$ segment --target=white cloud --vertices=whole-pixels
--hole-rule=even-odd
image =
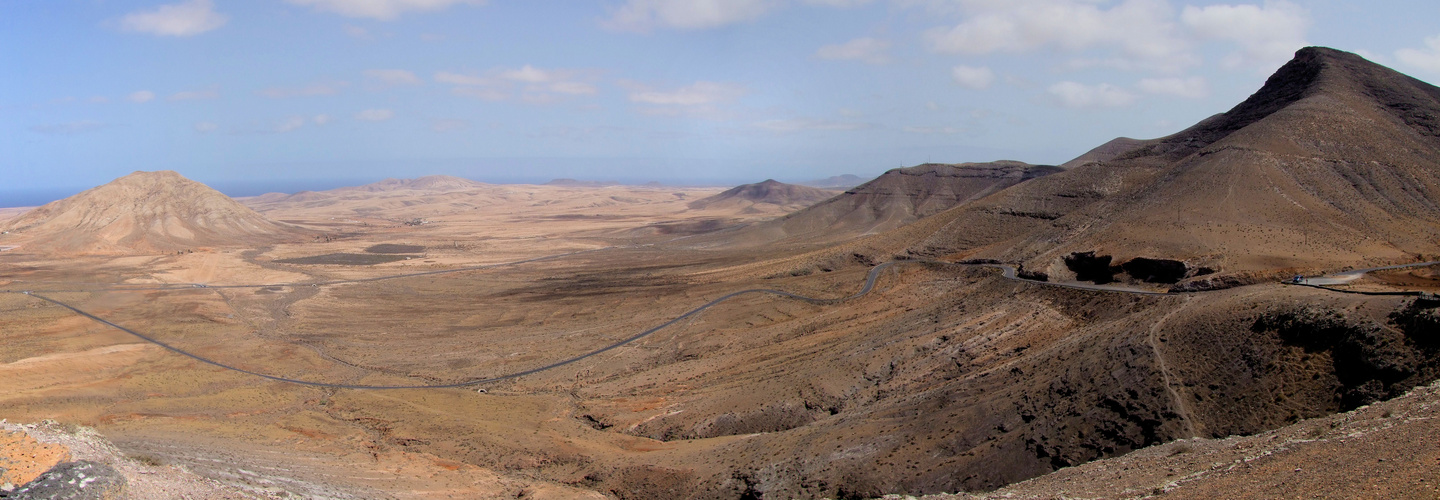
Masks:
[[[488,101],[503,101],[509,99],[510,94],[503,91],[485,87],[456,87],[451,90],[452,94],[459,96],[475,98]]]
[[[1050,86],[1048,92],[1060,106],[1077,109],[1122,107],[1129,105],[1135,101],[1136,97],[1133,93],[1110,84],[1087,85],[1070,81],[1063,81]]]
[[[827,45],[820,47],[816,53],[817,57],[830,60],[856,60],[874,64],[883,64],[889,61],[888,50],[891,45],[888,41],[867,37],[854,39],[841,44]]]
[[[469,85],[473,86],[482,85],[491,85],[495,83],[494,79],[485,77],[460,74],[442,71],[435,74],[433,78],[436,82],[457,85]]]
[[[711,104],[736,98],[744,94],[745,89],[739,85],[704,81],[700,81],[691,85],[670,91],[640,90],[633,91],[629,95],[629,99],[634,102],[658,105],[695,106]]]
[[[337,94],[343,88],[349,85],[348,82],[340,81],[338,82],[320,82],[307,85],[303,87],[274,87],[265,89],[258,92],[260,95],[271,98],[281,98],[332,95]]]
[[[410,71],[398,69],[373,69],[371,70],[365,70],[363,73],[367,80],[376,85],[383,87],[387,87],[409,85],[418,85],[423,83],[420,78]]]
[[[960,65],[953,68],[951,74],[955,82],[964,87],[977,90],[987,89],[995,79],[995,75],[993,71],[987,67],[973,67]]]
[[[517,96],[524,102],[535,104],[548,104],[561,101],[568,96],[595,95],[599,90],[596,86],[583,80],[594,78],[592,72],[564,69],[541,69],[527,64],[517,69],[494,69],[483,75],[472,75],[449,72],[437,72],[434,76],[435,82],[455,85],[452,94],[492,101],[503,101]]]
[[[214,11],[212,0],[191,0],[186,2],[162,5],[152,10],[131,13],[124,16],[119,20],[120,28],[125,31],[165,36],[188,37],[216,29],[227,23],[228,17]]]
[[[629,0],[626,4],[618,8],[604,24],[608,28],[626,31],[645,32],[657,27],[686,30],[708,29],[753,20],[761,16],[776,6],[777,0]]]
[[[465,129],[471,125],[468,121],[459,119],[438,119],[431,122],[431,130],[438,132],[445,132]]]
[[[1149,94],[1166,95],[1193,99],[1207,97],[1209,93],[1208,82],[1202,77],[1197,76],[1186,78],[1146,78],[1139,81],[1137,85],[1138,89]]]
[[[155,95],[153,92],[143,90],[134,92],[128,95],[127,99],[133,102],[140,103],[147,102],[154,99]]]
[[[871,3],[872,0],[803,0],[803,2],[807,4],[816,5],[839,8],[852,8]]]
[[[1398,61],[1405,65],[1436,74],[1440,74],[1440,35],[1429,37],[1424,40],[1426,48],[1422,49],[1404,48],[1396,51],[1395,56]]]
[[[503,71],[499,74],[502,78],[513,81],[532,83],[543,83],[551,81],[556,77],[552,73],[536,68],[530,65],[526,65],[521,68]]]
[[[779,119],[767,120],[754,123],[755,127],[766,130],[783,133],[803,131],[839,131],[864,129],[874,127],[871,124],[860,122],[802,118],[794,119]]]
[[[209,89],[178,92],[168,97],[168,101],[202,100],[215,99],[219,97],[218,90],[214,88]]]
[[[1106,10],[1103,3],[1090,0],[960,0],[960,8],[968,15],[965,21],[947,29],[934,30],[927,34],[932,47],[937,52],[979,55],[1000,52],[1026,52],[1044,48],[1073,52],[1096,48],[1116,48],[1128,58],[1143,60],[1158,64],[1176,64],[1167,60],[1185,51],[1189,45],[1177,31],[1173,11],[1166,0],[1124,0]]]
[[[407,12],[439,11],[454,5],[461,4],[482,5],[484,0],[286,0],[291,4],[309,6],[319,11],[327,11],[348,17],[367,18],[382,20],[392,20]]]
[[[274,128],[275,132],[283,133],[292,131],[300,128],[305,125],[306,119],[301,116],[291,116],[280,123]]]
[[[1207,39],[1233,42],[1240,46],[1240,51],[1227,56],[1222,62],[1229,67],[1256,65],[1268,70],[1291,58],[1294,52],[1307,44],[1305,36],[1310,23],[1308,10],[1286,0],[1269,0],[1263,6],[1251,5],[1212,5],[1204,7],[1186,6],[1181,15],[1181,22],[1198,36]]]
[[[366,109],[356,114],[355,119],[363,121],[379,122],[391,119],[394,115],[393,111],[386,109]]]
[[[34,132],[49,135],[71,135],[98,130],[107,127],[104,123],[92,120],[83,120],[79,121],[55,124],[43,124],[30,127],[30,130]]]
[[[197,132],[202,133],[209,133],[215,131],[219,129],[218,125],[212,122],[198,122],[193,125],[193,129]]]
[[[556,82],[547,87],[549,90],[557,93],[573,95],[593,95],[598,93],[598,88],[591,84],[580,82]]]
[[[327,114],[318,114],[311,119],[314,124],[318,126],[322,126],[327,124],[333,119]]]

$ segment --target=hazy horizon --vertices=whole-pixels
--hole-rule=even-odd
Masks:
[[[769,178],[740,179],[710,178],[674,178],[624,177],[597,178],[587,176],[581,171],[576,176],[510,175],[494,175],[483,178],[461,173],[451,173],[454,169],[442,169],[432,172],[422,170],[397,168],[401,175],[371,174],[349,177],[295,179],[219,180],[210,181],[200,178],[192,178],[230,197],[248,197],[277,192],[289,194],[304,191],[321,191],[369,184],[392,178],[410,179],[432,175],[448,175],[490,184],[506,185],[542,184],[556,180],[567,179],[585,182],[612,182],[623,185],[640,185],[652,183],[676,187],[726,187],[759,182]],[[95,185],[74,186],[36,189],[0,189],[0,208],[32,207],[69,197],[107,182],[108,180]],[[789,183],[804,183],[847,174],[856,175],[867,180],[874,176],[857,174],[850,172],[841,172],[821,177],[775,179]],[[178,171],[183,175],[189,176],[185,171]]]

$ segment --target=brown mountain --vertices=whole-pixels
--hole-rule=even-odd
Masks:
[[[303,235],[305,230],[272,221],[205,185],[188,179],[173,171],[142,172],[138,171],[106,184],[37,208],[7,223],[4,229],[26,249],[67,253],[132,253],[167,252],[206,246],[249,246],[276,242]]]
[[[1147,145],[1150,141],[1135,139],[1124,137],[1119,137],[1090,150],[1077,157],[1058,166],[1064,169],[1069,169],[1090,163],[1109,161],[1122,154],[1142,146]]]
[[[835,196],[836,192],[805,186],[783,183],[770,179],[758,183],[741,185],[715,195],[688,203],[690,209],[701,210],[711,208],[748,208],[757,204],[765,204],[774,205],[792,210],[803,208]]]
[[[1301,50],[1256,93],[1226,113],[1219,114],[1174,135],[1150,141],[1108,160],[1095,161],[1031,182],[940,216],[939,229],[912,248],[920,253],[977,256],[1026,262],[1027,267],[1067,278],[1091,263],[1104,275],[1105,267],[1141,257],[1181,262],[1183,275],[1194,276],[1202,267],[1224,272],[1345,267],[1370,262],[1398,262],[1440,253],[1440,89],[1345,52],[1314,46]],[[1097,260],[1074,256],[1075,252],[1094,252]]]
[[[822,202],[781,218],[715,234],[713,238],[721,238],[728,244],[758,244],[783,240],[799,244],[832,243],[868,234],[879,233],[906,225],[919,219],[986,196],[1019,183],[1060,171],[1059,167],[1034,165],[1013,161],[997,161],[992,163],[925,164],[912,167],[893,169],[872,180]],[[695,241],[704,243],[704,237]]]

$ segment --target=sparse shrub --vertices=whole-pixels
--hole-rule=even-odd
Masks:
[[[127,456],[129,459],[143,465],[151,467],[158,467],[164,465],[164,463],[162,459],[156,456],[148,454],[136,454]]]

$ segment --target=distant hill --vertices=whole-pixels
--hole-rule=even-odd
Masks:
[[[983,197],[1022,182],[1061,171],[1058,167],[1033,165],[1014,161],[999,161],[988,163],[928,164],[890,170],[875,179],[804,209],[781,218],[715,234],[713,239],[723,239],[725,245],[753,245],[781,241],[806,245],[834,242],[897,228],[922,218]],[[703,244],[707,238],[697,238],[695,242]]]
[[[1151,141],[1142,140],[1123,137],[1119,137],[1088,151],[1076,158],[1059,165],[1063,169],[1069,169],[1090,163],[1108,161],[1124,153],[1150,143]]]
[[[431,175],[412,179],[400,179],[390,178],[374,183],[359,186],[338,188],[330,191],[339,192],[351,192],[355,191],[374,192],[383,192],[403,190],[444,191],[457,191],[486,186],[487,184],[463,178],[445,175]]]
[[[1074,276],[1075,252],[1088,252],[1116,267],[1139,257],[1183,262],[1187,277],[1203,271],[1245,271],[1334,268],[1372,263],[1402,262],[1440,254],[1440,89],[1349,53],[1312,46],[1301,50],[1254,94],[1229,111],[1207,119],[1175,135],[1150,141],[1107,160],[1089,162],[942,215],[946,223],[912,250],[923,253],[1023,260],[1028,268],[1048,271],[1053,276]]]
[[[543,184],[543,185],[569,187],[603,187],[620,185],[620,183],[613,181],[584,181],[566,178],[557,178]]]
[[[753,205],[762,204],[773,205],[791,210],[803,208],[837,195],[835,192],[804,186],[783,183],[771,179],[758,183],[741,185],[713,196],[690,202],[687,207],[697,210],[726,208],[735,209],[752,209]]]
[[[851,174],[845,174],[834,176],[823,179],[818,179],[806,182],[800,183],[802,185],[819,188],[827,188],[846,189],[857,186],[865,182],[864,178]]]
[[[19,239],[26,250],[65,253],[89,253],[112,254],[168,252],[199,247],[257,246],[300,237],[306,234],[303,229],[272,221],[217,191],[172,171],[134,172],[109,183],[39,207],[5,224],[6,239]]]

